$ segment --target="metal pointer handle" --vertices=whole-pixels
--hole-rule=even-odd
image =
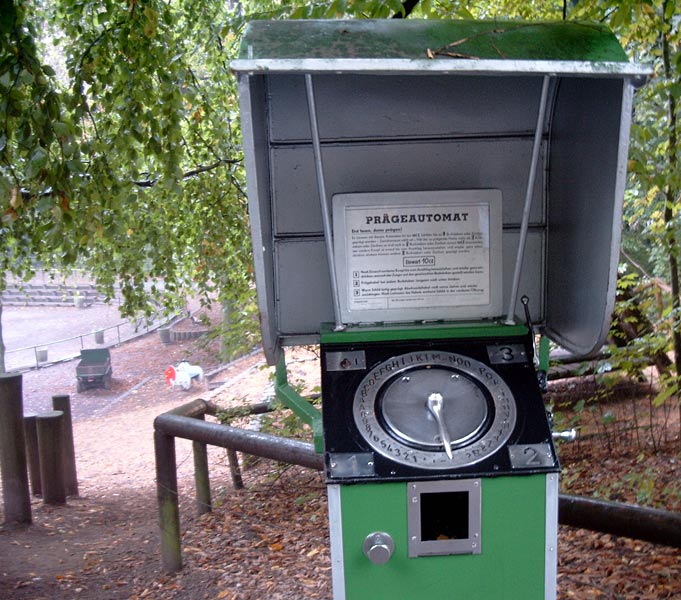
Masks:
[[[435,418],[438,425],[440,437],[445,449],[445,451],[449,459],[452,461],[453,457],[451,446],[451,441],[445,426],[442,415],[443,399],[442,394],[435,392],[429,395],[427,401],[427,406],[428,408]]]

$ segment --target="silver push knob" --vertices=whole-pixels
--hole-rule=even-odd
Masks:
[[[363,549],[364,553],[371,562],[378,565],[385,564],[391,557],[394,551],[395,546],[392,538],[388,533],[382,532],[373,532],[366,537],[363,544]]]
[[[553,432],[552,435],[553,439],[558,439],[570,442],[574,441],[577,437],[577,432],[574,428],[569,430],[558,432]]]

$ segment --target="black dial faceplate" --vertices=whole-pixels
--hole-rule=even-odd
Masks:
[[[552,453],[552,464],[521,472],[555,472],[559,469],[551,438],[551,434],[534,368],[529,360],[508,362],[489,361],[494,348],[510,346],[524,348],[527,356],[531,355],[530,336],[497,338],[322,344],[322,388],[325,449],[328,479],[348,481],[449,478],[485,475],[520,474],[510,463],[508,446],[545,443]],[[422,404],[433,383],[435,391],[443,395],[443,418],[447,425],[455,460],[448,459],[440,442],[436,424]],[[333,477],[330,456],[371,455],[371,475]],[[338,363],[339,355],[361,352],[365,364],[360,368],[330,370],[326,368],[328,354],[334,354],[328,364]],[[447,361],[451,355],[470,360],[470,366],[462,369],[456,362],[433,364],[433,356],[439,354]],[[404,449],[416,452],[417,458],[399,456]],[[450,386],[450,375],[458,375],[463,381]],[[391,361],[405,356],[403,363],[390,368]],[[422,417],[412,424],[412,417]],[[509,397],[500,401],[499,394]]]

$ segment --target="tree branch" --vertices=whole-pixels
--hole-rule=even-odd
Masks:
[[[181,178],[184,180],[191,178],[203,173],[211,171],[223,165],[239,163],[242,159],[221,159],[209,165],[203,165],[191,170],[185,172]],[[141,181],[132,181],[133,184],[139,187],[153,187],[157,182],[157,180],[143,180]]]
[[[392,18],[397,18],[395,19],[403,18],[407,18],[413,11],[420,1],[421,0],[403,0],[402,5],[404,13],[395,13]]]
[[[78,71],[82,70],[84,64],[85,58],[89,55],[92,50],[104,37],[108,32],[123,24],[124,21],[121,20],[109,26],[104,28],[88,45],[78,61]]]
[[[645,277],[656,284],[660,289],[668,293],[671,292],[671,287],[665,282],[662,279],[651,274],[639,263],[632,257],[623,249],[620,249],[622,256],[636,269]]]

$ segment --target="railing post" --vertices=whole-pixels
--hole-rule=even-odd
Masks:
[[[40,466],[42,494],[44,504],[66,504],[66,492],[63,456],[63,413],[59,411],[49,411],[37,415],[36,420]]]
[[[235,489],[243,489],[244,487],[243,480],[236,450],[232,448],[228,448],[226,449],[230,471],[234,488]]]
[[[78,483],[72,421],[70,399],[70,395],[53,395],[52,400],[53,410],[63,412],[63,454],[66,494],[70,496],[78,496]]]
[[[28,413],[24,415],[24,431],[30,483],[32,494],[38,496],[42,494],[42,490],[40,472],[40,467],[36,421],[36,413]]]
[[[207,444],[196,441],[192,442],[193,451],[195,478],[197,514],[201,515],[212,511],[212,507],[207,450]],[[198,419],[205,420],[204,415],[199,415]]]
[[[179,515],[176,464],[175,441],[173,437],[156,430],[154,434],[157,486],[157,495],[161,541],[160,539],[162,564],[164,571],[170,573],[181,571],[182,565]]]
[[[23,403],[22,374],[11,372],[0,374],[0,467],[2,474],[2,483],[5,523],[17,523],[28,524],[32,522],[23,421]]]

